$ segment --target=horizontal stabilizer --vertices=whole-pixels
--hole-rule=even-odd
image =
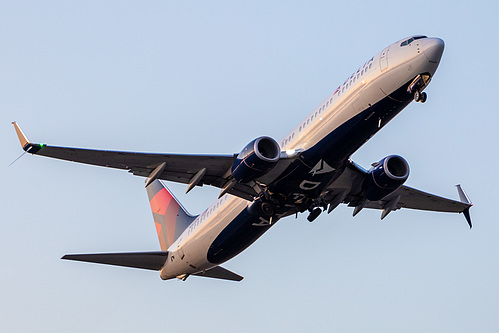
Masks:
[[[123,253],[110,253],[88,254],[71,254],[63,256],[61,259],[78,261],[95,263],[112,265],[159,271],[163,266],[166,260],[168,252],[166,251],[158,251],[154,252],[145,252]]]
[[[236,281],[240,281],[244,278],[243,277],[224,268],[220,266],[216,266],[216,267],[210,269],[203,272],[197,273],[192,274],[192,275],[204,277],[214,278],[227,280]]]

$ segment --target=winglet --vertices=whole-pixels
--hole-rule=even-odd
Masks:
[[[463,211],[463,213],[467,221],[470,228],[470,229],[472,228],[472,224],[469,210],[470,209],[469,207],[467,208]]]
[[[461,202],[469,204],[472,204],[471,200],[469,198],[462,188],[460,184],[456,185],[459,195]]]
[[[27,149],[30,142],[25,135],[16,122],[12,122],[12,123],[14,126],[18,137],[23,150],[25,150]]]
[[[469,209],[470,211],[471,206],[473,206],[472,202],[462,188],[460,184],[459,184],[457,185],[456,185],[461,202],[462,202],[469,205],[462,213],[463,213],[467,221],[470,228],[471,229],[472,228],[472,224]]]

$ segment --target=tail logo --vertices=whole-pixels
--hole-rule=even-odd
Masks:
[[[160,242],[161,250],[166,251],[175,241],[180,235],[192,222],[195,218],[186,213],[175,198],[165,186],[160,181],[156,180],[146,187],[147,191],[158,237]]]

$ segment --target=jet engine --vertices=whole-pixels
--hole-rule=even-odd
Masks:
[[[272,138],[263,136],[252,141],[247,145],[243,149],[238,155],[231,169],[232,175],[237,182],[246,183],[266,174],[276,165],[280,157],[280,148],[278,143]]]
[[[366,176],[362,185],[363,194],[369,201],[376,201],[381,199],[394,191],[402,185],[407,179],[409,175],[409,166],[406,160],[400,156],[396,155],[391,155],[384,158],[378,162],[373,164],[373,168],[370,169]]]

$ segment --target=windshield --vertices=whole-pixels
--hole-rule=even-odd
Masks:
[[[404,46],[411,44],[414,40],[425,38],[427,38],[427,36],[426,36],[420,35],[422,36],[414,36],[404,41],[400,44],[401,47]]]

